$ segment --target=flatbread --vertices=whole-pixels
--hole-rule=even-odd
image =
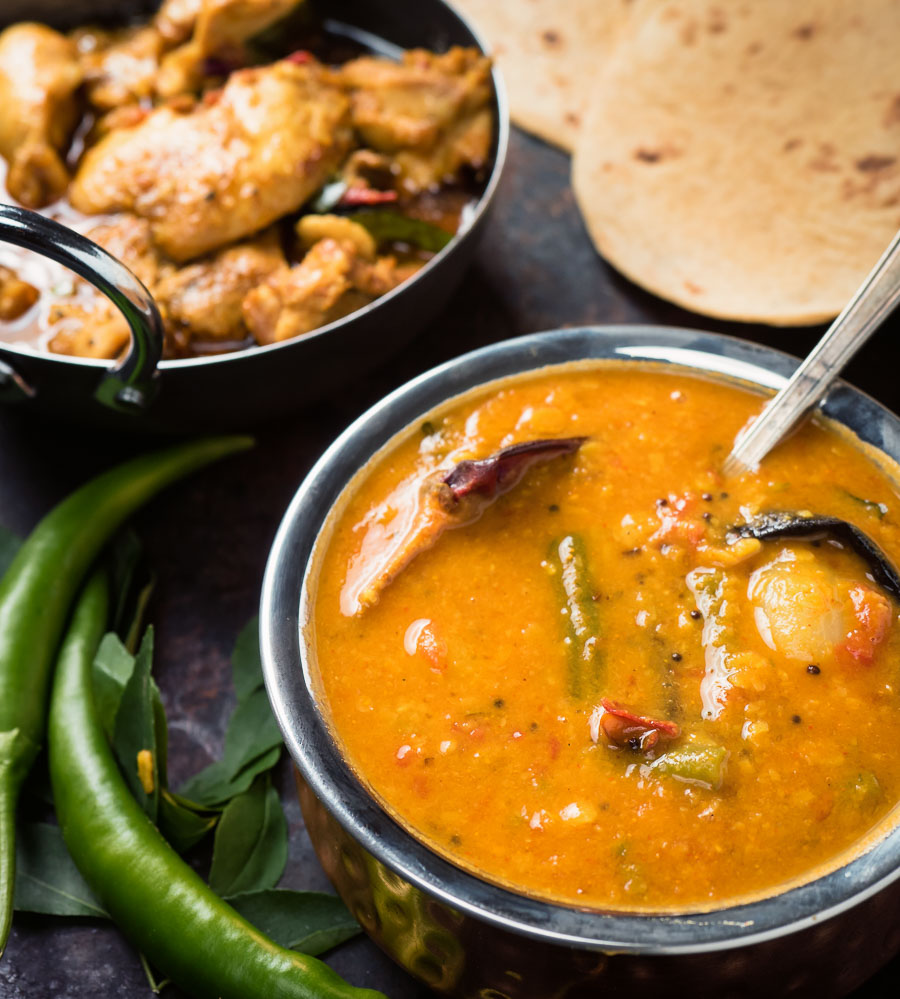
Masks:
[[[608,261],[639,285],[685,307],[712,316],[785,325],[827,321],[844,306],[900,226],[900,6],[896,0],[806,0],[801,4],[776,0],[716,4],[702,0],[641,0],[610,58],[598,74],[572,166],[575,194],[595,245]]]
[[[512,120],[522,128],[568,151],[573,149],[586,106],[591,82],[604,53],[610,49],[636,0],[457,0],[457,5],[484,37],[501,69],[508,87]]]

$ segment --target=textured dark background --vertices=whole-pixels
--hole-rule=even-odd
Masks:
[[[597,257],[577,213],[568,180],[568,157],[515,131],[496,209],[475,262],[445,313],[404,354],[387,361],[373,376],[349,385],[341,396],[302,411],[280,424],[259,428],[257,449],[210,469],[169,490],[138,518],[137,525],[159,579],[150,615],[157,628],[157,673],[170,721],[170,772],[175,784],[220,754],[224,724],[233,704],[228,661],[237,631],[256,611],[265,558],[282,512],[311,463],[344,426],[388,390],[437,363],[478,346],[515,335],[568,325],[648,322],[720,330],[804,355],[817,339],[820,329],[780,330],[714,322],[666,304],[623,280]],[[108,923],[19,916],[0,968],[1,999],[88,999],[151,996],[135,952]],[[9,410],[0,412],[0,523],[24,533],[57,500],[92,474],[147,444],[70,427],[64,420],[39,425]],[[354,983],[381,989],[395,999],[426,999],[430,993],[397,969],[365,939],[357,939],[333,951],[328,961]],[[846,377],[896,410],[900,401],[897,372],[897,318],[852,363]],[[327,889],[304,829],[286,762],[280,768],[280,786],[290,825],[290,852],[285,887]],[[900,961],[896,961],[856,995],[861,999],[897,993]],[[176,999],[182,994],[169,987],[163,995]]]

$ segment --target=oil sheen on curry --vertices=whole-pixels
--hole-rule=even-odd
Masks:
[[[775,891],[849,859],[894,807],[900,795],[900,764],[892,735],[898,725],[898,493],[882,467],[844,434],[811,424],[778,448],[757,472],[725,480],[719,470],[737,432],[760,408],[760,396],[733,385],[644,366],[608,365],[555,369],[495,384],[410,428],[355,479],[319,544],[310,620],[319,692],[337,740],[359,776],[402,823],[455,863],[523,892],[588,907],[651,911],[710,907]]]

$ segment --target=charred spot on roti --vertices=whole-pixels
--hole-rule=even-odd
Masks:
[[[640,145],[632,154],[634,159],[640,162],[650,164],[656,164],[666,159],[675,158],[680,155],[680,150],[670,145],[666,145],[661,147],[649,148]]]
[[[900,94],[893,98],[889,104],[883,120],[885,127],[896,124],[900,124]]]
[[[783,147],[783,151],[790,152],[798,148],[802,145],[802,139],[797,138],[793,138],[786,141]]]
[[[581,115],[575,112],[569,111],[565,113],[564,117],[567,122],[575,127],[579,127],[581,123]]]
[[[856,169],[862,172],[870,172],[883,170],[895,164],[896,160],[896,156],[889,156],[874,154],[870,154],[855,161]]]
[[[721,8],[711,8],[709,15],[709,21],[707,25],[707,29],[710,34],[719,34],[723,32],[727,29],[727,23],[724,12]]]
[[[795,28],[792,33],[792,36],[800,40],[807,40],[813,37],[816,31],[816,25],[812,23],[806,23]]]
[[[546,47],[553,48],[560,47],[562,40],[560,33],[553,29],[547,29],[541,32],[541,41]]]
[[[763,44],[759,41],[753,41],[745,49],[745,55],[751,56],[759,54],[763,49]]]
[[[684,25],[681,29],[680,36],[683,46],[690,47],[696,44],[698,27],[696,21],[691,20]]]

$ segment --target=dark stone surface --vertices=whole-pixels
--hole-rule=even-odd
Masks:
[[[404,352],[364,380],[348,386],[344,396],[302,411],[280,425],[260,428],[257,449],[209,469],[168,491],[141,514],[136,523],[159,579],[150,614],[157,628],[157,674],[170,719],[173,784],[220,753],[224,724],[233,702],[228,669],[229,654],[239,629],[255,613],[266,555],[280,516],[308,468],[332,438],[352,419],[391,388],[440,361],[491,341],[552,327],[590,323],[659,323],[720,330],[803,355],[817,339],[820,329],[778,330],[711,321],[662,302],[621,278],[597,257],[584,231],[568,182],[568,157],[516,132],[496,211],[472,269],[442,318]],[[0,996],[4,999],[89,999],[151,995],[135,952],[109,924],[19,916],[0,968]],[[24,533],[58,499],[96,472],[147,444],[78,430],[64,421],[38,425],[11,411],[0,412],[0,523]],[[429,993],[398,970],[365,939],[339,947],[328,960],[354,983],[379,988],[395,999],[424,999]],[[851,364],[847,378],[896,410],[900,401],[896,372],[898,322],[894,318]],[[284,884],[290,888],[327,888],[305,832],[286,763],[278,776],[290,826],[290,856]],[[900,965],[897,961],[857,994],[868,999],[896,991]],[[175,999],[181,994],[172,987],[163,994]]]

